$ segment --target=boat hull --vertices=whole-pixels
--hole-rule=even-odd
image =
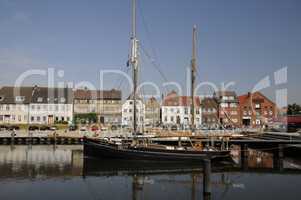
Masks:
[[[85,139],[84,142],[84,155],[87,156],[99,158],[120,159],[134,160],[149,161],[159,161],[163,162],[168,161],[187,162],[200,161],[206,159],[210,159],[225,158],[230,157],[230,151],[206,151],[192,152],[190,153],[186,151],[151,150],[128,148],[130,149],[118,149],[115,147],[108,144],[98,142],[93,140]]]

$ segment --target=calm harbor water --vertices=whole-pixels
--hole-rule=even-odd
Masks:
[[[75,200],[80,199],[157,199],[203,199],[203,183],[201,166],[181,166],[173,165],[165,166],[161,164],[133,163],[110,161],[98,161],[83,157],[82,146],[21,146],[0,146],[0,199],[6,200],[17,199],[23,200],[27,199],[36,200],[71,199]],[[279,199],[300,199],[301,193],[301,161],[286,158],[281,169],[275,168],[272,155],[252,150],[246,166],[241,166],[240,162],[234,163],[226,162],[213,164],[211,178],[212,194],[210,199],[240,200]]]

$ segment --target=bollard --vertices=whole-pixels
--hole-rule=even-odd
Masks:
[[[205,197],[211,196],[211,160],[209,159],[205,159],[204,162],[203,180],[203,191],[204,197],[207,196]]]

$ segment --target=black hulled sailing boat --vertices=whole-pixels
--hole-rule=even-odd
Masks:
[[[211,159],[229,157],[230,155],[230,151],[217,149],[212,147],[210,148],[202,148],[202,144],[196,145],[192,145],[189,147],[175,146],[171,146],[155,144],[151,144],[142,138],[137,138],[137,121],[136,110],[138,70],[138,41],[136,35],[136,0],[132,0],[133,2],[132,30],[131,41],[131,55],[128,63],[131,65],[133,72],[133,83],[134,87],[133,96],[134,105],[133,120],[133,138],[132,142],[120,141],[116,142],[109,140],[90,138],[84,138],[84,152],[85,156],[91,156],[99,158],[104,158],[125,159],[132,160],[155,161],[171,161],[186,162],[199,161],[205,159]],[[194,25],[193,32],[193,54],[191,62],[192,81],[191,83],[192,113],[192,131],[194,132],[195,129],[194,124],[194,87],[196,64],[196,28]]]

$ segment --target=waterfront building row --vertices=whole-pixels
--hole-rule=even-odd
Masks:
[[[74,118],[82,120],[80,122],[91,123],[85,118],[89,113],[96,117],[92,122],[109,125],[121,125],[129,127],[133,127],[133,99],[131,96],[122,103],[122,94],[120,90],[106,90],[102,91],[98,90],[62,88],[50,88],[34,86],[35,87],[4,87],[0,88],[0,124],[40,124],[71,123]],[[195,97],[194,102],[194,112],[191,108],[192,102],[191,97],[178,95],[174,90],[162,98],[161,102],[157,99],[153,97],[145,101],[140,97],[137,101],[137,125],[144,126],[176,126],[180,128],[184,128],[188,127],[192,120],[192,111],[195,114],[195,127],[217,128],[221,126],[226,127],[262,127],[277,117],[277,108],[275,103],[259,92],[249,93],[239,96],[233,91],[221,91],[213,93],[213,96],[203,98]]]

